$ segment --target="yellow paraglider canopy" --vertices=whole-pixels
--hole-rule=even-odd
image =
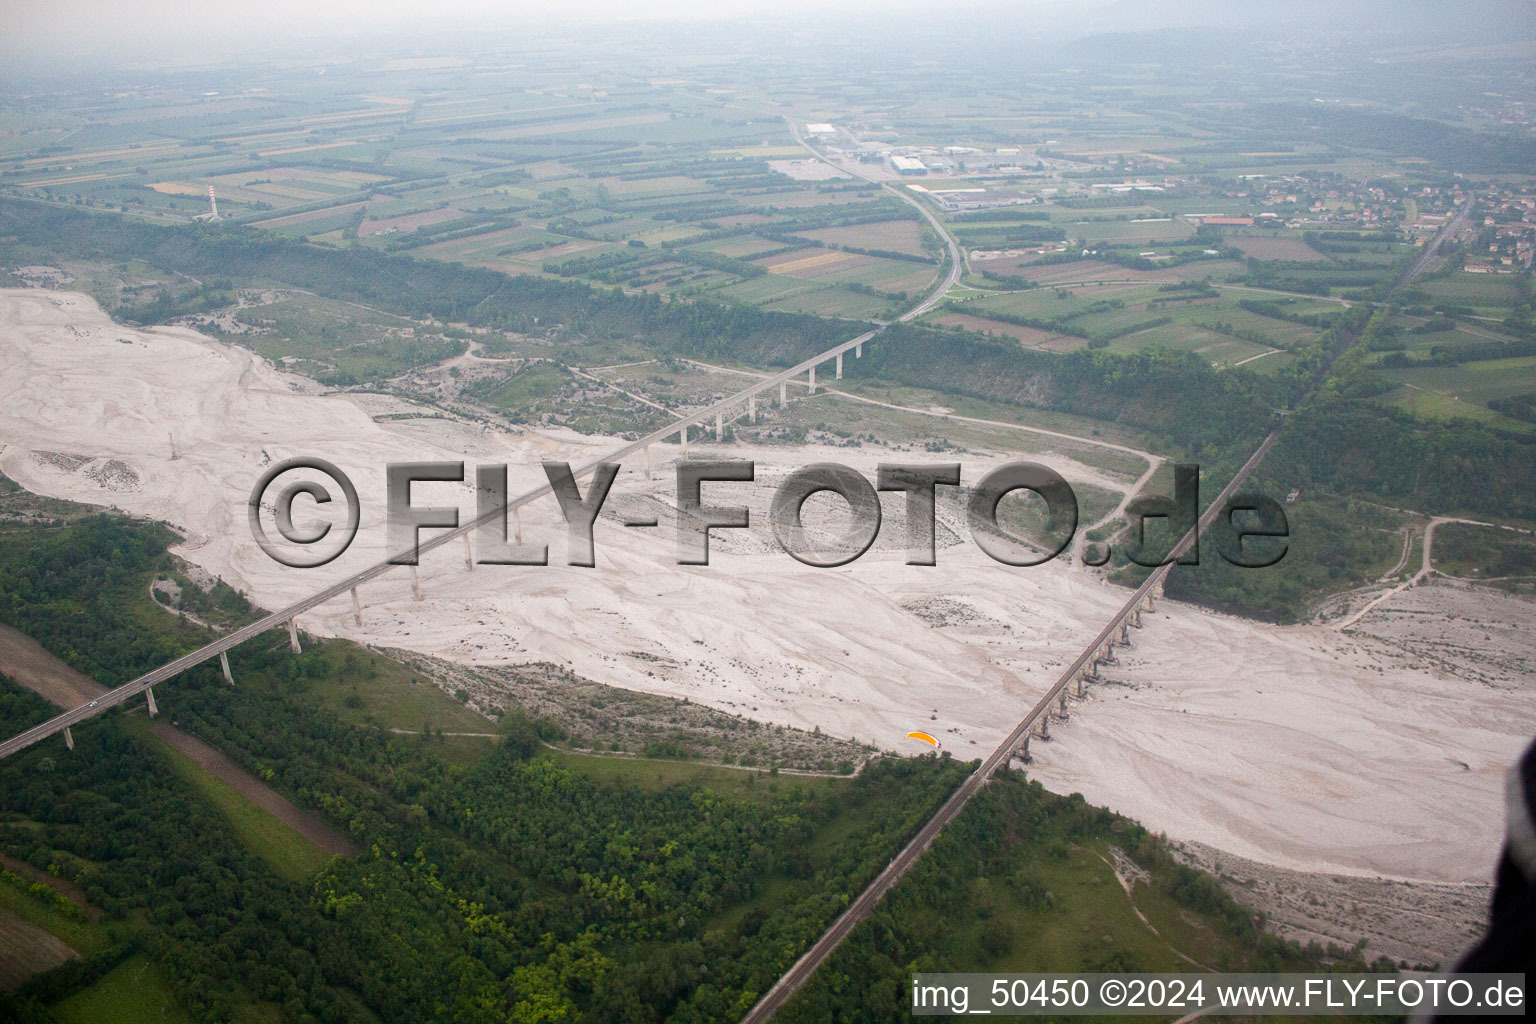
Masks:
[[[927,743],[937,749],[942,749],[942,743],[935,737],[925,732],[917,731],[907,733],[907,738],[914,739]]]

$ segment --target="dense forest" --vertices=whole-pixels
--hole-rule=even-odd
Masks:
[[[858,891],[972,766],[944,758],[876,759],[857,778],[813,785],[761,773],[745,791],[722,792],[707,784],[648,785],[590,777],[553,758],[542,745],[540,725],[512,706],[500,722],[500,741],[470,762],[445,760],[432,740],[345,722],[311,691],[334,664],[314,649],[293,656],[283,635],[268,634],[231,652],[239,685],[230,689],[211,665],[192,670],[159,689],[161,715],[226,752],[244,769],[343,828],[363,850],[299,881],[280,877],[168,762],[133,710],[78,727],[73,753],[46,744],[0,763],[0,852],[72,882],[103,915],[101,950],[38,976],[0,1003],[0,1012],[22,1021],[49,1021],[48,1004],[89,986],[130,956],[152,957],[180,1005],[200,1022],[278,1018],[290,1021],[718,1021],[738,1018]],[[1326,956],[1265,938],[1203,875],[1194,883],[1134,824],[1007,776],[945,833],[930,866],[896,891],[878,925],[860,931],[846,953],[885,995],[845,1019],[904,1019],[897,982],[920,949],[926,963],[1056,966],[1163,962],[1138,924],[1062,957],[1040,959],[1014,939],[1076,918],[1067,883],[1050,881],[1065,865],[1080,875],[1082,846],[1118,841],[1160,873],[1161,885],[1209,920],[1200,928],[1232,964],[1320,962]],[[0,621],[28,632],[104,684],[119,682],[206,639],[206,631],[152,607],[146,582],[167,568],[170,532],[160,525],[99,514],[0,531]],[[985,922],[996,908],[976,877],[997,871],[996,895],[1022,901],[1015,920],[946,941],[914,907],[948,904]],[[10,734],[52,713],[42,700],[0,677],[0,730]],[[808,990],[789,1019],[827,1019],[818,1007],[856,1002],[858,988],[836,984],[843,965]],[[980,858],[951,877],[953,859]]]
[[[1188,956],[1217,971],[1392,970],[1388,961],[1367,965],[1360,951],[1297,945],[1265,932],[1263,917],[1237,903],[1209,876],[1177,862],[1163,840],[1113,813],[1088,805],[1080,795],[1056,796],[1017,772],[1003,772],[988,785],[864,925],[853,933],[778,1017],[787,1024],[873,1024],[911,1019],[907,998],[913,973],[1012,969],[1120,972],[1188,971]],[[1162,917],[1155,931],[1116,912],[1127,900]],[[1129,896],[1121,891],[1112,864],[1116,858],[1143,881]]]
[[[763,774],[755,796],[723,795],[701,785],[648,788],[595,782],[542,754],[536,725],[513,709],[494,752],[468,767],[443,761],[428,741],[345,723],[306,693],[326,664],[313,652],[294,657],[274,634],[234,651],[237,689],[205,665],[161,689],[161,713],[227,752],[252,773],[340,825],[366,849],[356,858],[334,860],[310,885],[286,882],[271,874],[116,715],[79,729],[74,753],[37,747],[0,764],[0,851],[37,866],[59,868],[112,918],[144,921],[132,943],[151,953],[170,978],[178,1000],[200,1020],[218,1021],[253,1003],[275,1004],[289,1020],[721,1020],[741,1013],[970,768],[946,759],[878,761],[850,782],[818,788]],[[159,526],[101,515],[55,529],[10,530],[0,537],[0,621],[32,631],[60,656],[104,682],[118,682],[192,646],[190,627],[147,629],[148,620],[112,622],[102,632],[81,628],[91,608],[141,608],[170,533]],[[50,713],[45,704],[6,683],[0,728],[13,733]],[[60,980],[44,978],[34,990],[59,995]],[[75,985],[92,981],[92,972],[69,969]]]
[[[1084,350],[1064,355],[1024,349],[1014,344],[970,333],[893,325],[846,371],[851,377],[878,379],[994,401],[1063,411],[1137,427],[1155,435],[1163,449],[1178,452],[1191,461],[1207,461],[1256,446],[1270,425],[1274,408],[1287,398],[1281,385],[1255,375],[1218,373],[1196,355],[1156,351],[1127,356]]]
[[[1485,132],[1425,118],[1383,111],[1291,103],[1255,103],[1242,108],[1241,130],[1256,137],[1302,138],[1343,147],[1362,148],[1423,158],[1438,168],[1467,173],[1527,172],[1536,160],[1536,142],[1519,132]]]

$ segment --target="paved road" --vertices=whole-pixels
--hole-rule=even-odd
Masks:
[[[914,320],[928,312],[944,298],[967,268],[958,242],[925,203],[890,183],[867,175],[857,168],[845,166],[833,161],[820,152],[804,138],[801,125],[791,119],[786,119],[796,142],[817,159],[842,172],[856,176],[886,191],[912,206],[921,214],[945,243],[949,256],[948,272],[944,278],[927,297],[899,318],[899,322]]]
[[[1157,568],[1062,674],[1002,742],[954,792],[899,853],[833,923],[815,944],[783,975],[742,1020],[742,1024],[764,1024],[788,1001],[856,926],[871,914],[881,898],[914,866],[947,824],[954,820],[969,801],[1012,756],[1039,719],[1139,605],[1146,595],[1163,581],[1172,565]],[[1184,536],[1172,551],[1173,559],[1184,553],[1216,517],[1229,497],[1241,486],[1278,437],[1278,430],[1272,431],[1201,516],[1196,527]]]

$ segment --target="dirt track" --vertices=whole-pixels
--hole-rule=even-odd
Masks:
[[[220,751],[164,722],[154,724],[152,731],[157,737],[184,754],[205,771],[229,785],[253,803],[328,853],[349,857],[357,852],[355,845],[343,835],[314,816],[298,808],[285,798],[244,771]]]
[[[16,987],[37,972],[51,968],[77,955],[74,950],[46,931],[0,907],[0,991],[7,991]]]
[[[356,854],[356,848],[346,837],[314,816],[301,810],[285,798],[244,771],[219,751],[161,721],[152,728],[156,736],[190,758],[204,770],[229,785],[259,807],[328,853],[346,856]],[[71,708],[88,702],[107,690],[49,653],[28,636],[12,628],[0,625],[0,672],[60,707]]]
[[[71,708],[84,704],[106,692],[106,688],[48,653],[32,638],[8,626],[0,625],[0,671],[22,686],[35,692],[57,706]]]

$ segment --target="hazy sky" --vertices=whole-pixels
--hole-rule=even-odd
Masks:
[[[1288,33],[1309,27],[1348,32],[1378,32],[1415,21],[1443,31],[1495,24],[1498,38],[1531,38],[1533,0],[1268,0],[1260,5],[1247,0],[554,0],[264,0],[236,4],[223,0],[0,0],[0,60],[36,69],[56,63],[92,66],[150,62],[173,53],[181,64],[202,57],[216,59],[248,49],[269,51],[301,37],[355,39],[409,26],[413,32],[398,34],[406,42],[431,39],[434,31],[473,29],[491,31],[526,22],[611,22],[682,17],[715,21],[745,16],[792,20],[805,29],[827,21],[831,33],[850,37],[850,23],[867,19],[872,27],[909,29],[920,36],[938,23],[953,32],[974,24],[980,40],[998,43],[997,32],[1034,38],[1169,26],[1213,25]]]
[[[6,32],[36,39],[64,37],[71,33],[96,37],[113,34],[139,36],[147,32],[200,30],[222,34],[273,29],[331,29],[407,22],[504,23],[511,21],[690,17],[718,19],[747,15],[806,15],[936,9],[933,0],[561,0],[557,3],[525,3],[488,0],[265,0],[241,5],[219,0],[197,3],[178,0],[4,0],[0,21]],[[958,6],[1000,6],[1003,0],[942,0],[942,9],[952,11]],[[1014,0],[1008,7],[1063,6],[1052,0]],[[1100,6],[1112,0],[1091,0],[1078,6]]]
[[[185,59],[201,53],[215,59],[249,46],[260,50],[299,37],[317,38],[374,35],[407,26],[421,30],[499,29],[520,23],[571,24],[683,18],[717,21],[742,17],[791,18],[810,26],[824,19],[872,18],[884,25],[907,18],[930,17],[939,9],[950,19],[969,8],[1062,18],[1127,0],[561,0],[532,3],[489,0],[259,0],[238,5],[222,0],[0,0],[0,57],[35,67],[53,59],[106,57],[108,63],[131,63],[176,51]]]

